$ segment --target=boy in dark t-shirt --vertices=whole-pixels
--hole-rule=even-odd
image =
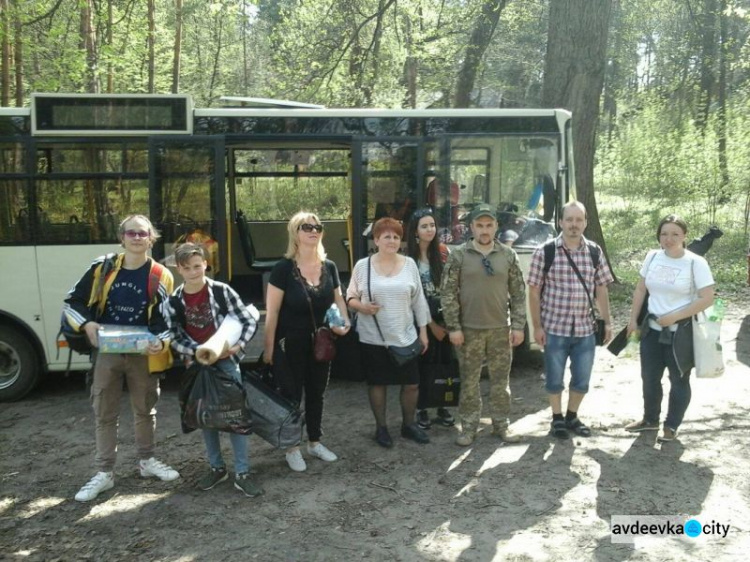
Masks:
[[[231,317],[240,322],[242,329],[238,341],[226,350],[213,365],[229,376],[241,383],[239,363],[245,346],[253,336],[257,328],[258,311],[252,305],[246,306],[234,290],[226,284],[206,278],[207,262],[205,248],[192,243],[184,243],[175,250],[175,258],[178,272],[184,279],[184,283],[178,287],[169,299],[166,308],[173,348],[191,363],[195,358],[196,349],[212,337],[227,317]],[[246,435],[229,433],[234,455],[235,481],[233,486],[248,496],[253,497],[262,494],[263,490],[252,482],[249,477],[248,439]],[[203,435],[210,467],[209,471],[198,483],[198,489],[207,490],[228,479],[228,473],[222,456],[218,431],[203,429]]]

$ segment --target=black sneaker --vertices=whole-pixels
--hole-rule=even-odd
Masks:
[[[435,421],[440,424],[446,427],[453,427],[455,424],[455,420],[448,409],[442,407],[437,409],[437,417]]]
[[[236,475],[234,487],[244,493],[248,497],[256,497],[261,495],[264,493],[263,489],[253,483],[250,479],[248,473],[242,473]]]
[[[225,467],[217,469],[212,467],[205,476],[198,481],[197,487],[201,490],[206,491],[211,489],[228,478],[228,474]]]
[[[385,448],[389,448],[393,447],[393,442],[391,437],[386,426],[381,426],[376,429],[375,439],[377,443],[381,446]]]
[[[404,438],[412,440],[420,444],[426,444],[430,442],[428,435],[415,423],[401,427],[401,434]]]
[[[431,421],[428,414],[427,410],[419,410],[417,414],[417,423],[420,428],[427,430],[431,428]]]

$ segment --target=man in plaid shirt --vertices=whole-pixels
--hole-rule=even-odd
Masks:
[[[555,254],[551,267],[545,272],[545,256],[544,245],[540,246],[533,255],[528,279],[530,312],[534,328],[534,340],[544,348],[546,389],[552,410],[551,435],[561,439],[568,439],[570,430],[580,436],[590,436],[591,430],[578,419],[577,411],[588,389],[595,356],[595,331],[589,301],[591,295],[606,325],[606,342],[612,338],[611,320],[607,285],[615,281],[600,247],[582,236],[587,224],[585,206],[574,200],[564,205],[559,223],[561,234],[554,241]],[[567,413],[563,418],[562,409],[563,374],[569,357],[571,374]],[[573,260],[586,285],[585,289],[567,257]],[[598,263],[595,267],[591,249],[598,250]]]

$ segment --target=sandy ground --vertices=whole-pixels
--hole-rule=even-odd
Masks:
[[[180,434],[175,381],[165,382],[159,409],[158,456],[180,471],[183,478],[169,484],[137,477],[129,405],[124,397],[116,487],[87,505],[73,501],[73,495],[92,474],[93,432],[92,415],[81,375],[50,383],[20,403],[0,405],[0,560],[147,560],[170,561],[215,560],[387,560],[392,561],[577,560],[746,560],[750,544],[750,460],[748,456],[750,400],[750,317],[741,312],[749,307],[732,306],[736,312],[724,321],[723,332],[728,372],[719,380],[693,380],[693,398],[678,441],[659,446],[653,432],[637,436],[624,432],[621,426],[639,416],[642,406],[638,362],[616,358],[600,349],[590,392],[579,414],[595,430],[592,437],[559,442],[547,436],[549,413],[542,385],[539,357],[513,370],[513,428],[525,436],[521,444],[503,445],[485,428],[471,449],[454,446],[455,429],[432,427],[432,443],[423,447],[395,436],[395,448],[383,451],[372,440],[373,423],[363,384],[332,380],[327,397],[324,442],[341,456],[334,464],[308,458],[308,472],[299,474],[289,471],[282,454],[255,437],[251,438],[252,471],[267,493],[256,499],[245,498],[227,482],[206,493],[193,488],[206,466],[200,434]],[[612,514],[693,516],[705,524],[714,521],[732,526],[726,537],[638,539],[634,545],[612,544],[608,525]],[[396,392],[390,392],[389,413],[392,434],[397,436],[400,417]],[[232,460],[225,438],[225,458]]]

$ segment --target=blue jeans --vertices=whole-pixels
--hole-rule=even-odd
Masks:
[[[249,472],[248,436],[244,435],[230,433],[229,436],[233,451],[234,457],[234,465],[235,473],[239,474]],[[213,430],[202,430],[207,456],[211,467],[215,469],[225,468],[226,466],[221,453],[219,431]],[[213,365],[237,381],[241,381],[241,374],[238,366],[230,359],[224,359],[217,362]]]
[[[563,379],[567,360],[570,359],[571,380],[569,390],[582,394],[587,394],[595,356],[595,338],[593,334],[583,337],[562,336],[547,334],[544,350],[545,372],[545,388],[548,394],[559,394],[565,389]]]
[[[670,388],[667,417],[663,425],[676,431],[682,422],[687,408],[691,399],[690,373],[681,376],[675,360],[671,343],[660,343],[660,331],[650,329],[640,342],[641,366],[641,374],[643,387],[644,407],[644,421],[651,423],[659,423],[663,393],[661,381],[665,368],[669,371]]]

